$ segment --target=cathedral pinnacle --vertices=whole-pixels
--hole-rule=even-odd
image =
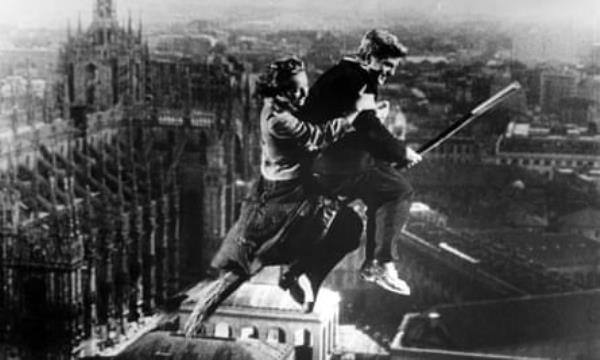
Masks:
[[[102,21],[110,20],[114,20],[116,15],[112,0],[96,0],[96,3],[94,9],[93,19],[97,21],[99,20]]]

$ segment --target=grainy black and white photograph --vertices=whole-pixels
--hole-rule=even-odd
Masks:
[[[511,360],[600,360],[600,1],[587,0],[0,0],[0,360]]]

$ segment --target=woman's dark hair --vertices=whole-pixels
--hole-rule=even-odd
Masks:
[[[405,57],[408,51],[406,47],[400,43],[396,36],[385,30],[374,29],[365,34],[362,39],[358,49],[358,56],[361,60],[366,61],[372,56],[378,59],[391,58],[396,58]]]
[[[268,65],[266,71],[258,79],[256,85],[256,95],[263,98],[270,97],[274,97],[281,94],[290,89],[292,85],[291,78],[295,75],[305,70],[304,63],[296,57],[288,57],[276,61]]]

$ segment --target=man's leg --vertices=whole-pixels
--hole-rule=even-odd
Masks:
[[[392,261],[396,257],[392,252],[392,244],[398,237],[408,222],[412,196],[408,196],[395,199],[385,203],[375,209],[375,214],[371,216],[374,218],[375,226],[374,235],[375,241],[374,254],[374,258],[382,263]]]
[[[361,274],[365,280],[373,281],[387,289],[402,294],[409,294],[406,283],[399,278],[395,270],[391,251],[392,243],[407,222],[413,189],[400,171],[396,169],[389,163],[376,160],[364,164],[361,172],[341,174],[330,172],[326,174],[317,174],[315,178],[317,190],[329,196],[344,196],[363,200],[367,206],[367,237],[365,261],[361,269]]]
[[[369,170],[368,175],[364,177],[360,184],[360,198],[364,200],[367,205],[367,237],[365,261],[361,269],[361,275],[365,280],[374,282],[390,291],[406,295],[410,293],[408,285],[398,277],[393,261],[395,257],[392,253],[392,242],[398,237],[408,220],[410,207],[413,191],[411,186],[400,172],[387,163],[377,163]]]
[[[377,208],[375,206],[367,207],[366,215],[367,219],[366,224],[366,235],[365,252],[365,256],[364,263],[368,263],[375,260],[375,256],[377,247],[375,236],[376,232],[376,212]]]

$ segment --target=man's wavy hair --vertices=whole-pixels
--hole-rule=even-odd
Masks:
[[[397,37],[386,30],[375,29],[367,32],[363,37],[359,46],[357,56],[363,61],[367,62],[371,56],[372,56],[378,59],[391,58],[397,58],[404,57],[408,54],[408,49],[400,43]]]
[[[304,62],[295,56],[291,56],[276,61],[268,65],[266,70],[258,79],[256,85],[255,95],[261,98],[275,97],[279,95],[283,95],[285,91],[290,90],[292,85],[291,78],[295,75],[305,70]]]

